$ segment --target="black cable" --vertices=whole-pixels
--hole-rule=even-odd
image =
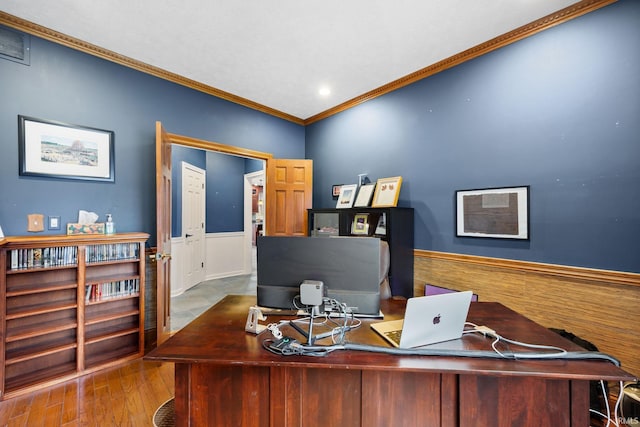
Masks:
[[[608,361],[619,367],[621,364],[619,360],[605,353],[590,351],[584,351],[560,353],[528,353],[506,352],[499,354],[492,351],[476,350],[455,350],[420,348],[414,348],[406,349],[349,343],[339,345],[317,346],[309,346],[296,343],[277,350],[265,343],[266,339],[262,345],[272,353],[284,355],[323,356],[337,350],[345,350],[373,352],[396,355],[411,356],[456,357],[475,358],[537,360],[603,360]]]
[[[547,360],[554,359],[585,360],[605,360],[610,362],[617,366],[621,365],[619,360],[607,354],[599,352],[586,351],[559,353],[529,353],[503,352],[504,357],[492,351],[474,350],[449,350],[422,348],[414,348],[406,349],[366,345],[350,343],[347,343],[342,346],[345,350],[378,352],[387,354],[406,355],[458,357],[485,358],[504,359],[506,357],[512,359],[543,359]]]

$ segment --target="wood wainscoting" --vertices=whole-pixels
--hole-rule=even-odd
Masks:
[[[426,283],[458,290],[470,290],[479,295],[479,301],[497,301],[526,316],[545,327],[564,329],[595,344],[599,350],[618,358],[622,363],[623,369],[640,377],[640,340],[638,336],[638,312],[640,305],[640,274],[564,266],[421,250],[414,250],[414,295],[424,295],[424,287]],[[499,326],[487,325],[499,331]]]

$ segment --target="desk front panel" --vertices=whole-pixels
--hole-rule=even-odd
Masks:
[[[572,427],[589,425],[588,382],[526,377],[498,377],[482,375],[463,375],[370,370],[318,369],[311,368],[228,366],[206,364],[176,365],[176,426],[257,427],[387,427],[392,426],[415,427],[440,427],[463,426],[488,427],[517,425],[521,427],[547,425]]]

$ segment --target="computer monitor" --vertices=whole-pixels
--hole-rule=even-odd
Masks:
[[[300,284],[305,280],[318,280],[323,282],[327,296],[347,305],[354,314],[369,315],[378,315],[380,310],[380,293],[381,273],[381,251],[383,247],[379,238],[369,237],[333,237],[329,238],[299,237],[260,236],[257,241],[257,302],[259,306],[272,308],[287,309],[296,308],[293,302],[295,296],[299,294]]]

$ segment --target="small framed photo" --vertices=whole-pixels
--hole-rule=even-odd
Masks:
[[[378,180],[376,186],[372,204],[372,207],[393,207],[397,206],[402,180],[402,176],[395,176],[397,177],[382,178]]]
[[[34,176],[81,180],[88,180],[114,182],[114,132],[105,130],[33,118],[20,115],[18,119],[19,123],[19,175],[24,176]]]
[[[458,237],[476,237],[529,240],[529,186],[516,187],[495,188],[472,190],[462,190],[456,192],[456,233]]]
[[[354,216],[351,231],[351,235],[369,235],[369,214],[365,213],[360,213],[355,215]]]
[[[337,184],[339,185],[333,185],[332,188],[332,197],[334,198],[338,198],[340,194],[340,190],[342,186],[342,184]]]
[[[368,207],[371,201],[373,193],[375,188],[375,184],[365,184],[359,187],[358,193],[353,205],[355,207]]]
[[[336,208],[352,208],[353,204],[357,190],[357,184],[352,184],[348,185],[343,185],[341,186]]]

